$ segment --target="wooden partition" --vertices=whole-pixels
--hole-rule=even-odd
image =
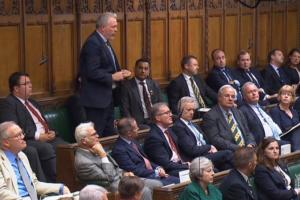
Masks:
[[[221,48],[225,50],[228,65],[234,66],[236,62],[236,56],[240,49],[246,49],[252,53],[253,64],[263,67],[267,62],[267,53],[273,48],[282,49],[285,54],[292,48],[300,46],[300,1],[292,0],[262,1],[260,5],[254,9],[247,8],[234,0],[0,0],[0,71],[0,96],[5,96],[9,93],[7,80],[9,75],[15,71],[21,70],[29,73],[33,83],[35,97],[52,99],[72,93],[73,85],[73,80],[77,73],[80,49],[86,39],[95,29],[95,22],[100,13],[107,11],[117,12],[118,18],[118,33],[112,44],[123,67],[133,71],[135,60],[143,56],[150,58],[152,63],[152,77],[163,85],[165,85],[180,73],[180,61],[183,55],[192,54],[198,57],[200,65],[200,74],[205,76],[213,65],[209,53],[216,48]],[[257,0],[242,0],[248,4],[253,5]]]

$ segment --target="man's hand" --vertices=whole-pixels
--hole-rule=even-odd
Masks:
[[[55,132],[54,131],[50,131],[47,133],[41,133],[39,137],[39,141],[45,142],[50,141],[52,141],[54,138],[55,140]]]
[[[123,69],[121,71],[122,73],[124,78],[127,78],[131,76],[131,72],[129,70]]]
[[[70,191],[68,187],[64,186],[63,194],[70,194]]]
[[[134,173],[132,172],[125,172],[124,171],[123,176],[134,176]]]
[[[105,151],[103,147],[100,142],[98,142],[91,147],[91,151],[97,154],[102,158],[106,157],[107,156]]]
[[[168,177],[169,176],[162,167],[159,167],[158,172],[159,177]]]
[[[255,148],[254,147],[256,146],[253,144],[248,144],[247,147]]]
[[[117,71],[119,72],[115,72],[113,75],[112,73],[112,77],[113,81],[120,81],[124,79],[125,78],[122,71]]]

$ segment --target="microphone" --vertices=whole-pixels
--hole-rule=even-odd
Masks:
[[[40,65],[42,65],[48,62],[48,57],[47,56],[43,56],[40,61],[39,64]]]

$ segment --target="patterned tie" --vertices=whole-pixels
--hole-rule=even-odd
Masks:
[[[199,89],[196,85],[195,82],[192,77],[190,79],[192,88],[196,98],[201,108],[206,108],[205,102],[204,101],[200,93]]]
[[[250,78],[251,82],[254,82],[252,83],[256,84],[257,87],[260,87],[260,84],[259,84],[257,79],[256,78],[251,72],[249,69],[248,71],[246,71],[247,76]]]
[[[16,157],[16,159],[20,174],[22,178],[24,184],[31,199],[32,200],[38,200],[36,191],[33,185],[32,186],[32,181],[31,181],[26,169],[23,164],[19,157]]]
[[[33,109],[33,106],[27,101],[25,101],[25,104],[26,106],[30,111],[38,120],[43,126],[46,134],[47,133],[49,132],[49,128],[47,122],[42,118],[41,114],[38,113],[34,107]]]
[[[145,87],[145,82],[141,81],[139,82],[141,86],[142,84],[143,92],[142,90],[143,96],[143,97],[146,109],[148,113],[148,115],[150,115],[152,106],[150,97],[149,97],[146,86]]]
[[[227,111],[228,122],[230,129],[234,137],[235,142],[241,147],[245,146],[244,139],[243,141],[242,135],[233,118],[232,113],[228,112]]]
[[[153,170],[151,163],[147,158],[143,156],[143,155],[139,150],[137,145],[133,142],[131,142],[131,144],[134,149],[144,160],[146,168],[150,170]]]

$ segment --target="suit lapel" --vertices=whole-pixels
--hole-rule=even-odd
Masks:
[[[194,134],[189,128],[186,124],[179,119],[179,125],[186,130],[187,134],[191,137],[189,138],[193,138],[194,142],[192,143],[197,143],[197,142],[196,138]]]
[[[158,134],[161,138],[165,146],[167,147],[170,157],[172,157],[172,151],[167,140],[166,139],[163,132],[161,130],[156,124],[155,127],[157,130],[159,134]]]
[[[130,80],[130,85],[131,85],[134,97],[136,98],[139,103],[139,106],[142,111],[143,111],[142,105],[141,98],[139,91],[138,85],[137,84],[135,78],[134,78]]]
[[[180,86],[182,87],[184,95],[183,93],[183,95],[186,96],[191,96],[191,94],[190,94],[188,86],[186,81],[182,73],[179,77],[179,78],[181,85]]]
[[[20,112],[20,117],[24,118],[21,120],[24,121],[25,121],[29,119],[31,122],[32,123],[34,124],[33,117],[32,119],[31,115],[24,104],[16,97],[12,95],[13,99],[17,102],[16,107],[17,105],[16,111],[19,112]]]

